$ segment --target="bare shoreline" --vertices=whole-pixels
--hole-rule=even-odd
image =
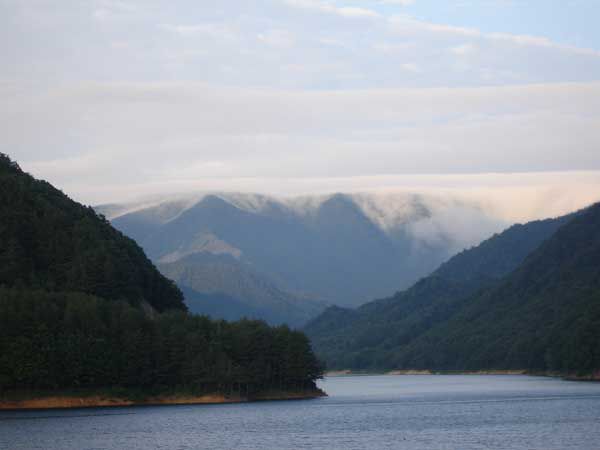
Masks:
[[[141,400],[133,400],[125,398],[99,395],[82,396],[56,395],[13,400],[0,399],[0,410],[32,410],[55,409],[91,408],[104,407],[143,406],[178,405],[191,405],[241,403],[261,401],[302,400],[313,399],[328,396],[322,389],[304,392],[268,392],[247,397],[235,395],[211,394],[198,396],[184,395],[170,395],[151,397]]]

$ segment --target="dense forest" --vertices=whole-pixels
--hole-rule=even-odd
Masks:
[[[109,301],[80,293],[52,293],[40,291],[0,288],[0,388],[7,390],[23,389],[52,390],[57,389],[119,387],[140,389],[152,392],[175,388],[197,393],[212,392],[250,394],[270,389],[289,390],[314,389],[314,381],[322,372],[304,334],[284,326],[272,328],[260,321],[212,321],[205,316],[197,316],[176,310],[150,317],[141,309],[120,301]]]
[[[5,155],[0,154],[0,393],[20,392],[28,390],[110,389],[121,388],[152,393],[179,390],[195,393],[228,393],[248,396],[268,390],[313,390],[322,370],[305,335],[284,326],[272,328],[263,322],[246,320],[230,323],[189,314],[185,309],[182,294],[174,284],[159,273],[136,243],[111,227],[107,221],[92,210],[73,201],[46,182],[36,180],[24,172]]]
[[[596,204],[579,214],[562,227],[536,250],[514,271],[495,286],[468,298],[458,313],[449,320],[427,331],[394,355],[397,366],[436,367],[451,369],[524,369],[580,375],[591,374],[600,370],[600,204]]]
[[[599,345],[600,260],[600,226],[597,217],[600,205],[596,205],[577,214],[515,226],[473,248],[460,253],[411,288],[390,298],[372,302],[354,310],[332,308],[305,327],[315,346],[317,353],[327,361],[330,367],[364,370],[417,369],[450,370],[523,369],[572,373],[589,373],[600,367],[600,361],[595,350]]]
[[[103,217],[97,215],[92,208],[77,203],[45,181],[37,180],[25,173],[6,155],[0,153],[0,285],[33,288],[41,288],[52,291],[70,291],[81,292],[105,298],[126,300],[135,305],[143,301],[158,311],[170,309],[185,309],[182,294],[174,283],[161,275],[137,244],[112,227]]]

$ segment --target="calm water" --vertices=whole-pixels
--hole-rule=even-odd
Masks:
[[[523,449],[531,450],[600,449],[600,384],[562,381],[554,379],[522,376],[365,376],[330,378],[320,384],[331,396],[325,399],[231,405],[179,406],[41,411],[0,413],[0,450],[32,449],[110,449],[209,449],[213,450],[252,449],[406,449],[416,450]]]

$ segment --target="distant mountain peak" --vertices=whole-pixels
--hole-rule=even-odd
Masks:
[[[452,195],[404,192],[354,193],[338,193],[285,198],[278,198],[266,195],[225,192],[208,192],[150,199],[144,203],[99,208],[121,231],[137,239],[155,261],[172,262],[196,253],[228,255],[267,274],[290,292],[305,292],[312,296],[348,305],[385,295],[405,287],[431,271],[454,253],[475,244],[506,226],[504,222],[491,216],[479,204]]]

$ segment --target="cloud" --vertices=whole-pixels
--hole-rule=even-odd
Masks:
[[[277,29],[271,29],[259,34],[258,35],[258,39],[267,45],[277,48],[289,48],[294,45],[296,40],[293,34],[287,30]]]
[[[599,169],[600,59],[597,50],[572,46],[547,37],[522,34],[489,33],[483,24],[463,28],[455,15],[453,24],[422,20],[399,12],[415,11],[406,2],[342,0],[272,0],[203,2],[185,0],[169,3],[138,0],[66,0],[62,2],[2,2],[0,50],[4,58],[0,92],[0,146],[40,177],[46,177],[81,199],[107,200],[135,193],[208,188],[270,191],[289,193],[392,186],[419,173],[461,174],[556,171],[559,182],[566,170]],[[570,18],[556,17],[565,24]]]
[[[418,65],[414,63],[404,63],[400,65],[401,69],[406,71],[415,73],[419,73],[421,72]]]
[[[511,42],[518,45],[544,47],[551,48],[557,50],[591,56],[600,57],[600,51],[556,43],[547,38],[536,36],[501,33],[492,33],[485,35],[488,39]]]
[[[389,22],[395,32],[402,33],[416,33],[414,32],[444,34],[452,36],[465,37],[486,40],[504,42],[521,46],[541,47],[568,52],[591,56],[600,57],[600,51],[557,43],[545,37],[538,36],[502,33],[485,33],[475,28],[460,27],[423,21],[410,16],[403,15],[390,17]]]
[[[96,20],[101,22],[113,20],[125,19],[140,12],[136,5],[128,2],[115,0],[102,0],[95,2],[96,6],[92,12],[92,17]]]
[[[460,56],[465,56],[470,54],[476,51],[478,48],[476,45],[467,43],[468,44],[463,44],[452,47],[450,50],[453,53]]]
[[[283,0],[288,5],[293,7],[315,12],[333,14],[343,17],[350,18],[379,18],[380,14],[370,9],[358,7],[340,7],[328,2],[316,0]]]
[[[432,23],[420,20],[407,15],[392,16],[388,21],[394,31],[402,33],[421,32],[437,33],[455,35],[466,37],[481,37],[482,33],[478,30],[473,28],[460,27],[443,24]]]
[[[185,25],[181,25],[163,24],[159,25],[160,29],[183,36],[196,36],[201,35],[215,39],[234,40],[238,39],[238,32],[231,26],[222,24],[204,23],[205,24]]]
[[[364,8],[354,7],[340,7],[335,9],[335,12],[340,15],[346,17],[354,18],[355,17],[359,18],[361,17],[372,18],[376,18],[381,16],[378,13],[372,10]]]
[[[399,8],[384,7],[380,1],[258,0],[254,2],[222,1],[216,9],[203,2],[179,1],[173,6],[140,0],[73,2],[66,1],[59,4],[40,2],[13,2],[3,9],[2,23],[7,39],[0,40],[0,50],[4,56],[3,78],[36,83],[65,83],[88,80],[109,81],[125,80],[140,81],[196,80],[220,86],[247,86],[290,89],[361,89],[375,86],[387,88],[410,87],[475,86],[600,80],[600,59],[597,51],[558,43],[544,37],[483,32],[479,29],[425,21],[408,15],[398,15]],[[420,71],[406,70],[406,64],[414,64]]]
[[[66,88],[52,88],[41,94],[22,92],[6,95],[14,89],[7,84],[0,107],[2,148],[11,149],[11,155],[38,174],[75,193],[102,197],[106,184],[121,196],[146,184],[145,190],[171,185],[175,188],[206,185],[253,186],[244,180],[263,180],[259,183],[283,192],[286,179],[354,179],[362,176],[379,177],[425,173],[467,173],[600,170],[600,83],[547,84],[498,88],[378,89],[342,91],[307,91],[236,88],[218,88],[208,84],[188,82],[164,83],[86,83]]]

